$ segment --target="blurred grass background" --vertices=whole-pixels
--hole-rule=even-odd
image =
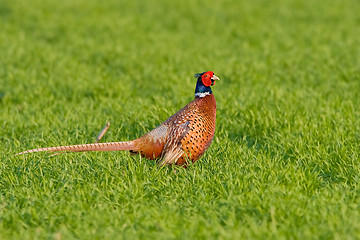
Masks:
[[[0,233],[0,239],[195,239],[259,238],[264,239],[355,239],[360,237],[359,162],[360,136],[359,126],[360,84],[360,3],[356,0],[310,1],[291,0],[221,1],[88,1],[0,0]],[[195,84],[193,73],[213,70],[222,79],[213,88],[218,107],[216,136],[212,145],[203,158],[186,170],[180,169],[175,173],[167,169],[159,170],[153,162],[122,152],[65,154],[50,158],[45,153],[14,157],[15,153],[29,148],[92,142],[108,119],[112,125],[102,141],[128,140],[138,137],[159,124],[193,99]]]

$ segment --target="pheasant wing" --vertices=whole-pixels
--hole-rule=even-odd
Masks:
[[[163,150],[162,161],[161,159],[160,163],[161,166],[174,164],[184,153],[184,152],[181,147],[181,141],[189,131],[190,129],[189,125],[190,121],[187,121],[183,123],[178,123],[178,125],[173,124],[177,127],[172,127],[169,132]]]

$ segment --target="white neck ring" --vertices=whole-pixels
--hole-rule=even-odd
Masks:
[[[197,92],[199,93],[195,93],[195,97],[200,97],[200,98],[204,97],[211,94],[209,93],[211,92]]]

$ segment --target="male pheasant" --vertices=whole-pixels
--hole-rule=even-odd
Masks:
[[[195,92],[195,99],[188,104],[160,125],[154,129],[137,139],[131,141],[99,143],[75,145],[41,148],[29,150],[19,153],[16,155],[28,153],[44,151],[53,152],[71,152],[94,151],[113,151],[128,150],[133,153],[139,153],[143,156],[151,160],[156,160],[161,165],[169,165],[174,164],[186,167],[189,160],[194,162],[200,158],[209,147],[213,139],[215,131],[216,109],[216,102],[210,86],[214,85],[216,80],[221,80],[211,71],[195,74],[197,81]]]

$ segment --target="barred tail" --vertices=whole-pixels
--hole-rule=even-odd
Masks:
[[[96,143],[88,144],[76,145],[60,146],[54,147],[40,148],[28,150],[16,154],[14,155],[19,155],[29,153],[46,151],[49,152],[73,152],[94,151],[111,151],[132,150],[138,150],[136,145],[134,141],[130,141],[126,142],[118,142]]]

